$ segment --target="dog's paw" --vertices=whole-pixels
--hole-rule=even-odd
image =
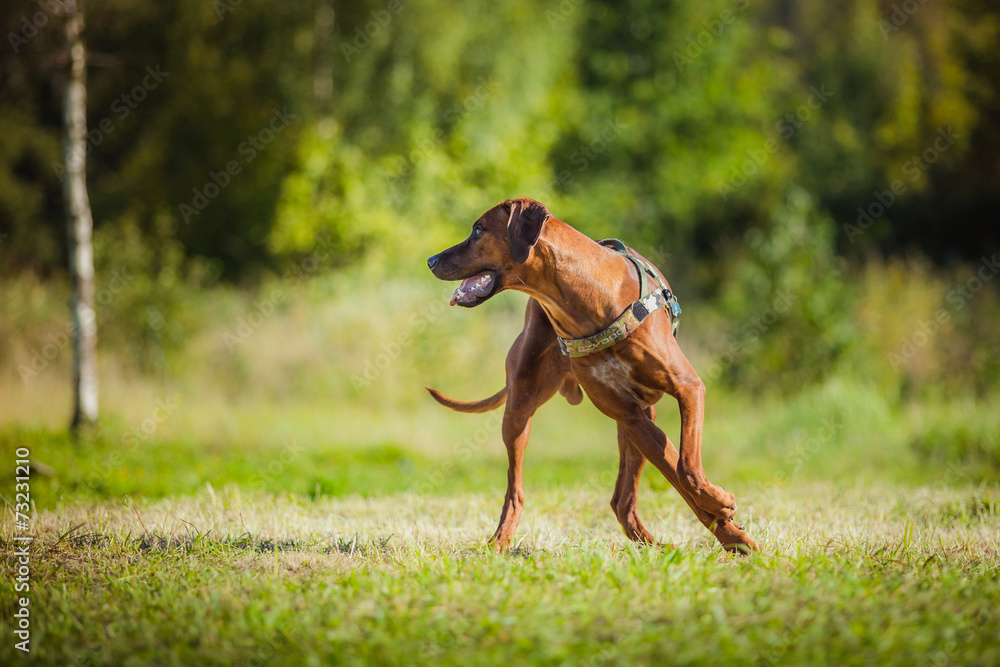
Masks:
[[[720,487],[706,481],[701,484],[690,489],[691,496],[698,507],[721,520],[732,519],[736,512],[736,502],[734,494]]]
[[[760,551],[760,546],[739,526],[730,520],[716,522],[710,529],[722,545],[726,552],[747,555],[752,552]]]

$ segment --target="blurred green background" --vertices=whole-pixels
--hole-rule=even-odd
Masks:
[[[421,383],[469,400],[494,393],[503,381],[503,355],[520,328],[524,297],[509,293],[472,312],[446,308],[452,288],[429,275],[424,258],[465,237],[472,220],[502,198],[530,195],[589,236],[623,238],[663,268],[685,308],[679,341],[709,386],[705,467],[724,484],[789,483],[820,477],[914,481],[994,479],[1000,467],[1000,320],[997,207],[1000,202],[1000,7],[986,0],[909,2],[674,1],[317,2],[91,0],[87,3],[89,183],[95,226],[102,422],[74,446],[66,434],[71,405],[67,258],[61,183],[61,88],[65,71],[61,26],[45,3],[5,3],[0,14],[0,277],[0,439],[4,452],[28,444],[54,472],[32,486],[38,502],[77,497],[158,496],[229,484],[314,496],[503,488],[505,457],[495,419],[450,414],[429,400]],[[601,479],[615,470],[614,427],[588,404],[572,409],[559,400],[543,409],[529,450],[528,487]],[[674,408],[663,403],[661,422],[673,438],[678,427]]]

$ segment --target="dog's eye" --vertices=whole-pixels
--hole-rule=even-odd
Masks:
[[[477,226],[473,228],[472,235],[473,238],[478,238],[482,235],[484,231],[482,227]]]

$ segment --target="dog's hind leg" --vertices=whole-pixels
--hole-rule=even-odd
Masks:
[[[676,470],[680,488],[702,509],[719,519],[731,519],[735,513],[735,498],[732,493],[710,482],[707,478],[702,465],[702,441],[706,390],[703,382],[682,354],[674,355],[671,382],[668,391],[678,402],[681,420],[680,450]]]
[[[706,510],[698,504],[694,496],[679,479],[678,471],[680,455],[666,436],[652,421],[648,414],[638,415],[623,427],[628,435],[633,447],[654,464],[677,491],[689,506],[703,525],[710,530],[727,551],[739,551],[743,552],[759,549],[758,545],[729,517],[720,517]]]
[[[620,457],[618,477],[611,506],[627,537],[633,541],[649,544],[656,544],[655,540],[642,524],[637,512],[637,500],[638,488],[645,459],[639,451],[630,441],[624,427],[618,424],[618,442]]]
[[[708,528],[727,551],[757,550],[759,546],[730,518],[716,516],[699,506],[692,495],[678,478],[679,453],[669,439],[654,423],[655,411],[628,404],[607,393],[601,394],[599,386],[595,386],[593,392],[588,391],[591,399],[600,410],[609,416],[618,415],[619,433],[624,432],[631,447],[637,454],[655,466],[685,501],[703,525]],[[626,467],[624,473],[620,472],[613,502],[613,506],[627,534],[635,539],[630,532],[630,520],[638,521],[633,498],[637,492],[638,474],[628,476],[629,458],[622,457]],[[632,462],[634,469],[641,470],[641,465]],[[623,441],[619,438],[620,449]]]
[[[639,482],[646,459],[635,444],[630,440],[624,426],[618,424],[618,439],[620,455],[620,467],[614,494],[611,505],[627,537],[634,541],[649,544],[656,544],[656,540],[644,527],[637,513],[637,499]],[[677,482],[676,474],[666,476],[668,481],[672,484],[695,514],[701,523],[707,527],[726,548],[731,550],[747,544],[751,549],[758,546],[731,520],[720,520],[700,508],[693,499]],[[668,438],[666,455],[669,463],[676,465],[677,455]],[[656,417],[655,407],[651,406],[644,411],[652,422]]]
[[[698,506],[690,495],[677,482],[676,474],[665,476],[704,526],[715,536],[727,551],[758,550],[758,545],[731,519],[718,519]],[[629,502],[626,494],[620,494],[616,486],[616,500],[611,503],[628,537],[636,541],[655,543],[653,538],[647,532],[645,539],[636,536],[641,533],[633,531],[632,526],[638,526],[639,531],[644,531],[636,510],[637,500]],[[633,467],[637,470],[632,491],[634,499],[637,493],[639,476],[646,459],[632,441],[626,438],[626,443],[633,456],[627,465]],[[677,455],[668,438],[667,456],[669,461],[677,461]],[[626,430],[619,424],[619,444],[620,450],[622,445],[622,433]],[[655,420],[655,411],[649,418]],[[621,471],[618,477],[621,483],[622,477]],[[622,485],[623,490],[629,488]]]

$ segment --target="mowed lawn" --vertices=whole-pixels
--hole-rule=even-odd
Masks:
[[[609,489],[595,483],[536,491],[530,496],[515,549],[498,555],[483,547],[500,509],[501,488],[431,497],[410,493],[340,498],[249,492],[235,485],[175,497],[60,502],[37,513],[31,563],[32,655],[37,664],[82,665],[542,664],[546,665],[703,664],[765,665],[818,664],[901,665],[1000,664],[1000,508],[994,494],[979,487],[838,484],[815,481],[742,490],[741,521],[763,546],[762,553],[748,557],[726,556],[670,489],[643,489],[639,509],[649,529],[672,547],[636,548],[623,537],[608,506]],[[28,661],[13,648],[12,521],[7,514],[3,527],[3,665]]]
[[[22,446],[45,465],[30,476],[34,542],[30,555],[31,660],[46,665],[438,665],[816,664],[1000,665],[1000,502],[992,464],[996,403],[931,403],[894,407],[866,386],[836,381],[788,397],[753,400],[714,391],[706,424],[705,466],[711,478],[737,494],[738,519],[763,546],[751,557],[727,556],[658,473],[646,467],[638,511],[653,534],[672,547],[638,548],[625,539],[609,506],[617,462],[613,424],[590,406],[554,401],[540,411],[526,458],[526,509],[513,550],[495,555],[485,544],[499,517],[507,469],[497,413],[473,416],[450,413],[414,391],[414,408],[364,409],[364,402],[257,401],[226,408],[212,392],[185,391],[180,407],[146,434],[142,417],[164,392],[134,393],[137,417],[107,418],[98,432],[74,445],[58,428],[7,426],[0,430],[0,453],[11,463]],[[26,661],[13,636],[17,570],[12,507],[0,523],[2,665]],[[675,407],[664,401],[658,422],[673,436],[680,430]],[[0,481],[3,498],[14,501],[13,475]],[[472,390],[447,385],[455,395],[473,397]]]

